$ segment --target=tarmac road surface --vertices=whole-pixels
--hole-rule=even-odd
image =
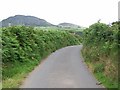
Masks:
[[[47,58],[37,67],[30,73],[24,81],[20,88],[102,88],[102,86],[100,85],[96,85],[98,82],[92,74],[88,69],[82,57],[80,50],[82,49],[82,45],[79,45],[75,46],[69,46],[58,50],[53,53]]]

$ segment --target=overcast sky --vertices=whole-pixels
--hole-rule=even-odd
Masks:
[[[9,16],[20,15],[29,15],[38,17],[42,19],[44,19],[51,23],[56,25],[56,24],[64,22],[67,22],[77,24],[81,26],[85,26],[85,27],[90,25],[96,22],[100,19],[101,19],[101,22],[106,23],[108,23],[107,24],[118,20],[118,1],[120,1],[120,0],[0,0],[0,21],[9,17]]]

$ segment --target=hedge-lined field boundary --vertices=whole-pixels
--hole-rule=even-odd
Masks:
[[[120,40],[119,36],[120,34],[119,30],[120,28],[120,22],[115,22],[111,24],[113,25],[108,25],[99,22],[92,25],[88,28],[84,30],[83,35],[83,47],[82,52],[86,62],[93,73],[95,73],[96,76],[100,81],[102,83],[108,88],[118,88],[118,73],[119,67],[118,69],[119,59],[119,54],[118,56],[119,47],[118,49],[119,45],[118,40]]]
[[[66,46],[75,45],[79,45],[81,41],[81,37],[77,35],[75,35],[65,31],[55,30],[43,30],[35,29],[31,27],[19,26],[14,26],[12,27],[2,28],[2,68],[3,68],[2,72],[3,88],[14,88],[19,86],[22,80],[27,74],[28,73],[33,70],[36,65],[38,65],[41,60],[56,50]]]

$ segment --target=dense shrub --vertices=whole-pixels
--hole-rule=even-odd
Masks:
[[[83,57],[84,55],[86,61],[89,62],[93,63],[95,72],[97,73],[98,72],[103,72],[106,77],[108,77],[112,80],[110,81],[118,81],[118,44],[119,46],[118,42],[119,38],[118,36],[119,30],[118,26],[120,26],[120,22],[116,22],[111,25],[107,25],[102,23],[97,22],[99,23],[96,23],[92,25],[88,28],[84,30],[83,35],[83,51],[82,49]]]
[[[14,62],[18,61],[21,62],[28,61],[33,59],[37,59],[38,60],[44,56],[45,56],[58,49],[66,46],[71,45],[80,44],[79,39],[75,38],[79,36],[76,36],[64,31],[54,31],[50,30],[48,31],[40,30],[36,29],[35,31],[32,27],[16,26],[18,27],[13,27],[3,28],[2,31],[2,39],[3,53],[2,61],[3,59],[3,64],[10,62]]]
[[[3,73],[3,78],[7,76],[5,75],[10,76],[7,74],[9,70],[8,69],[13,66],[14,67],[15,62],[24,64],[24,62],[38,61],[50,54],[52,52],[56,50],[66,46],[80,44],[80,39],[79,37],[65,31],[53,30],[43,30],[35,29],[31,27],[19,26],[14,26],[12,27],[2,28],[2,55]],[[10,77],[12,77],[12,73],[11,75]],[[15,73],[15,72],[13,73],[14,75]]]

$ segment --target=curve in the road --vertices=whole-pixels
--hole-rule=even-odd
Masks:
[[[80,46],[70,46],[60,49],[53,53],[44,61],[34,70],[30,73],[23,83],[20,88],[100,88],[103,86],[97,85],[96,86],[97,81],[94,77],[89,71],[87,68],[87,67],[84,62],[80,51],[82,47],[82,45],[78,45]]]

